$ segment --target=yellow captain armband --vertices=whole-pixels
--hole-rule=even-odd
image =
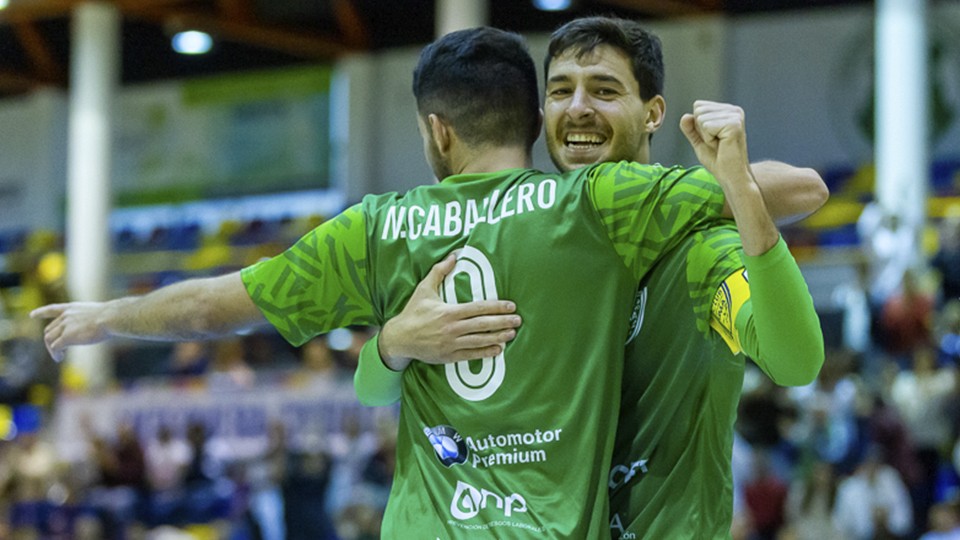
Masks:
[[[736,328],[736,320],[741,308],[750,297],[750,291],[747,272],[744,268],[740,268],[725,279],[716,292],[712,301],[710,325],[725,341],[732,353],[737,354],[742,351],[739,334]]]

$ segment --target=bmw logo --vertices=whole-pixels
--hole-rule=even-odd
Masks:
[[[468,450],[465,442],[458,432],[454,428],[445,425],[441,425],[432,428],[428,427],[424,427],[424,433],[427,437],[437,456],[440,461],[444,466],[449,467],[455,464],[461,464],[465,462],[468,456]]]

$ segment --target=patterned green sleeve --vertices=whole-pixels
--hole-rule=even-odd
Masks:
[[[821,328],[809,291],[797,265],[782,238],[779,242],[765,254],[753,257],[744,256],[750,282],[751,298],[741,309],[736,321],[745,353],[777,384],[787,386],[809,385],[816,377],[824,361],[824,342]]]
[[[241,276],[249,295],[268,320],[288,342],[298,346],[317,335],[337,328],[355,324],[375,325],[367,276],[366,237],[364,219],[360,205],[356,205],[308,233],[282,254],[255,264],[242,270]]]
[[[703,168],[684,169],[679,167],[665,168],[659,165],[647,165],[631,162],[602,163],[590,169],[588,185],[589,195],[616,250],[637,279],[641,279],[652,264],[662,255],[674,247],[689,233],[699,229],[722,215],[724,200],[722,190],[714,177]]]
[[[690,296],[693,301],[697,327],[704,335],[708,335],[710,331],[711,308],[717,291],[731,274],[744,267],[742,245],[735,223],[731,220],[723,220],[720,224],[695,232],[691,239],[692,245],[686,254],[686,277]]]

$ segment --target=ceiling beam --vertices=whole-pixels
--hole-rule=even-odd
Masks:
[[[43,86],[50,86],[51,82],[40,80],[33,76],[18,72],[5,70],[0,70],[0,92],[16,93],[25,92]]]
[[[165,10],[128,11],[129,15],[162,24],[175,24],[203,31],[221,39],[239,42],[280,52],[296,57],[315,60],[325,60],[337,57],[351,50],[343,41],[302,31],[293,31],[288,28],[233,20],[209,13],[163,9]]]
[[[78,5],[91,0],[33,0],[29,1],[13,2],[5,9],[0,12],[0,24],[54,18],[66,16]],[[186,3],[190,0],[113,0],[106,2],[116,5],[122,12],[131,9],[148,9]]]
[[[351,46],[358,48],[368,48],[370,43],[370,36],[367,28],[359,14],[354,1],[352,0],[332,0],[332,6],[333,12],[337,22],[337,25],[343,36],[344,41]]]
[[[64,69],[56,59],[46,41],[36,27],[35,22],[19,22],[14,25],[15,32],[29,60],[35,74],[44,80],[60,82],[65,82],[66,78]]]
[[[599,3],[630,10],[646,15],[665,16],[677,16],[701,14],[721,9],[723,1],[717,0],[598,0]]]
[[[216,0],[217,6],[219,11],[225,18],[241,22],[249,22],[254,20],[254,10],[249,0]]]

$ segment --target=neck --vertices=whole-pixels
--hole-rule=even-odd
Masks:
[[[466,155],[452,168],[452,174],[486,173],[515,168],[532,168],[532,158],[529,151],[521,146],[505,146],[503,147],[486,147]]]

